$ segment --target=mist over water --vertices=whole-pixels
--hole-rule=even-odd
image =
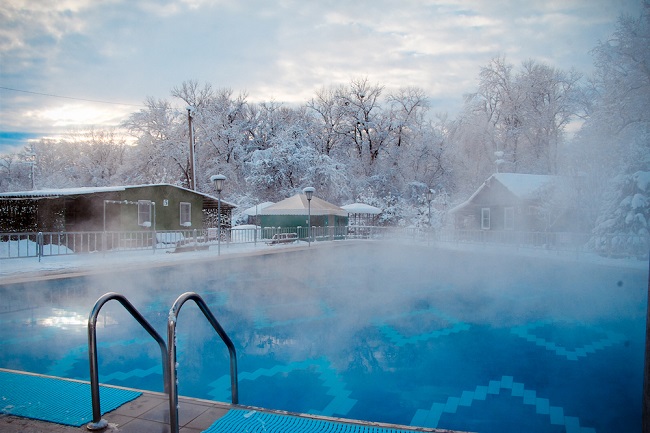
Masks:
[[[182,292],[195,291],[202,296],[237,347],[240,376],[240,403],[295,411],[322,410],[331,399],[324,377],[332,373],[349,393],[350,412],[330,415],[409,424],[414,412],[491,380],[507,375],[523,381],[557,403],[570,391],[564,385],[542,388],[560,375],[581,375],[579,363],[557,363],[558,356],[512,334],[523,326],[537,337],[573,348],[602,339],[611,332],[621,336],[612,355],[604,351],[588,358],[585,362],[605,356],[618,381],[634,383],[641,377],[646,298],[647,271],[576,262],[566,263],[555,256],[543,259],[513,254],[440,250],[433,247],[384,242],[378,243],[333,245],[269,255],[221,259],[216,261],[0,287],[2,322],[8,325],[0,336],[0,366],[88,380],[86,328],[88,315],[98,297],[111,290],[125,295],[165,339],[169,307]],[[100,380],[118,385],[162,391],[158,347],[116,301],[106,303],[98,320]],[[228,374],[228,351],[193,303],[187,302],[178,317],[179,391],[183,395],[229,401]],[[637,389],[628,387],[620,394],[631,401],[632,415],[640,406],[633,397]],[[576,400],[606,399],[607,388]],[[580,411],[568,403],[564,407],[569,414]],[[390,410],[376,400],[393,400]],[[442,337],[428,337],[446,329]]]

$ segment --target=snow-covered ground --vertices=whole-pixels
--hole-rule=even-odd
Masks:
[[[208,250],[188,251],[180,253],[172,253],[173,250],[140,250],[103,253],[91,253],[49,256],[43,256],[40,260],[36,257],[25,257],[0,260],[0,283],[8,282],[54,275],[108,271],[177,264],[195,261],[206,261],[246,254],[258,254],[276,251],[284,249],[297,249],[309,247],[306,241],[292,244],[268,246],[263,241],[256,244],[252,243],[229,244],[223,243],[219,249],[217,245],[211,245]]]
[[[173,253],[169,250],[144,250],[103,253],[76,254],[42,257],[40,261],[34,257],[4,259],[0,260],[0,284],[54,275],[112,271],[178,264],[196,261],[210,261],[254,254],[264,254],[282,251],[325,247],[335,244],[339,245],[348,243],[365,242],[377,242],[380,248],[391,248],[391,242],[412,243],[414,248],[425,248],[484,252],[491,255],[498,254],[514,254],[522,256],[544,258],[550,260],[559,260],[566,263],[575,262],[586,262],[612,266],[648,270],[649,264],[647,260],[605,258],[592,253],[518,248],[495,245],[439,242],[399,241],[345,240],[347,241],[319,242],[309,245],[305,242],[270,246],[263,242],[251,243],[223,243],[219,249],[217,245],[211,245],[208,250]]]

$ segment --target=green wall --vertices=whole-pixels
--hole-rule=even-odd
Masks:
[[[280,227],[284,228],[293,227],[308,227],[308,215],[259,215],[260,225],[262,228],[269,227]],[[319,216],[311,215],[311,226],[316,227],[341,226],[347,226],[348,222],[348,217],[331,215],[327,216],[317,215]]]

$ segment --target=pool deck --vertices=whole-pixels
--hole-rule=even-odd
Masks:
[[[179,397],[179,413],[180,433],[199,433],[207,429],[217,420],[226,414],[230,408],[248,409],[252,411],[272,413],[278,415],[304,417],[335,423],[346,423],[361,426],[387,428],[416,432],[461,433],[443,429],[423,428],[309,415],[292,413],[244,406],[185,397]],[[141,396],[111,412],[105,414],[102,418],[108,422],[108,427],[99,432],[116,433],[170,433],[168,399],[166,394],[144,391]],[[85,426],[73,427],[8,415],[0,415],[0,430],[4,433],[72,433],[89,432]]]

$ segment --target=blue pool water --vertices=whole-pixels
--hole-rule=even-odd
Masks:
[[[512,255],[442,251],[424,247],[375,244],[351,245],[179,266],[46,282],[0,286],[0,367],[88,380],[87,317],[96,299],[108,290],[125,294],[164,337],[169,308],[180,293],[194,290],[204,298],[238,348],[240,397],[242,404],[332,416],[479,432],[542,432],[547,433],[640,432],[642,383],[648,274],[644,267],[621,267],[563,261],[553,256],[542,259]],[[98,320],[100,382],[159,391],[163,390],[159,348],[117,302],[108,302]],[[179,394],[229,402],[228,352],[193,304],[187,303],[178,316]]]

